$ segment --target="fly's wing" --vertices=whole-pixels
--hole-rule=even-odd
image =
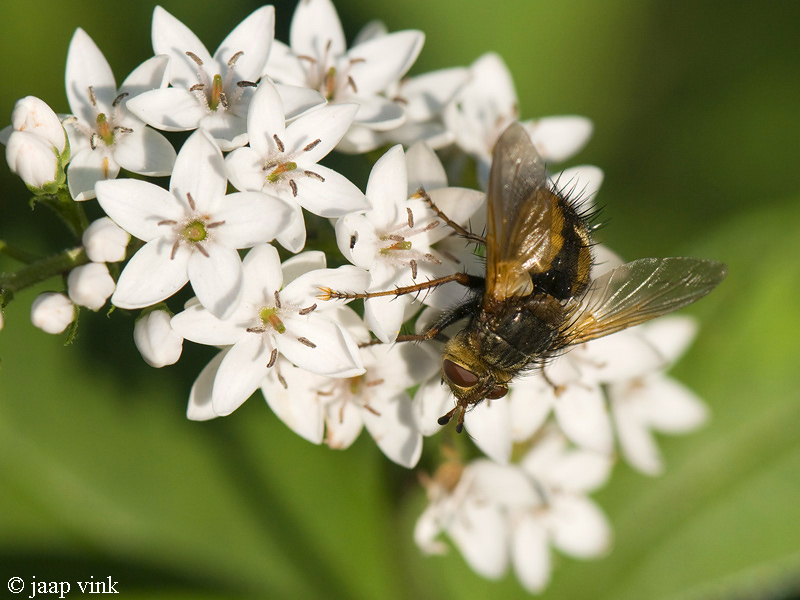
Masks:
[[[553,220],[553,208],[558,198],[551,192],[547,180],[544,161],[536,150],[524,128],[517,122],[507,128],[495,145],[489,180],[486,244],[486,289],[483,300],[484,306],[513,297],[528,295],[534,290],[529,272],[546,271],[552,259],[551,231]]]
[[[649,258],[637,260],[613,269],[592,282],[580,301],[571,312],[561,336],[559,347],[582,343],[605,336],[679,309],[705,296],[724,279],[728,269],[724,264],[713,261],[676,257],[663,259]]]

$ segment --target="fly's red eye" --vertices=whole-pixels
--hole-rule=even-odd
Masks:
[[[497,399],[505,396],[508,392],[508,388],[504,387],[496,387],[486,395],[486,399]]]
[[[443,371],[448,380],[460,387],[467,388],[472,387],[478,383],[478,378],[475,374],[463,367],[447,359],[443,359]]]

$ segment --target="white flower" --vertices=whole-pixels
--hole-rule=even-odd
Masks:
[[[172,87],[152,91],[139,96],[129,104],[130,110],[150,125],[166,131],[182,131],[200,128],[210,133],[224,152],[247,144],[246,117],[251,97],[269,55],[274,33],[274,9],[271,5],[259,8],[243,21],[223,40],[213,57],[193,32],[163,8],[157,5],[153,13],[152,38],[155,53],[170,56],[168,77]],[[286,113],[294,115],[324,101],[316,92],[293,88],[282,90]]]
[[[360,106],[354,123],[375,130],[385,131],[402,125],[405,117],[402,107],[380,94],[403,76],[415,61],[425,40],[422,32],[410,30],[375,37],[356,44],[348,51],[340,19],[331,0],[301,0],[298,4],[292,20],[290,34],[290,47],[275,40],[264,74],[279,82],[316,89],[332,103],[355,102]]]
[[[82,242],[89,259],[94,262],[118,262],[124,260],[130,235],[107,217],[103,217],[92,222],[82,235]]]
[[[221,152],[208,135],[201,130],[189,137],[178,156],[168,191],[153,184],[132,179],[98,182],[97,187],[98,200],[105,212],[119,225],[134,236],[147,242],[129,261],[119,278],[112,302],[122,308],[140,308],[160,302],[175,293],[189,281],[200,302],[214,314],[223,317],[232,313],[239,301],[242,287],[242,267],[237,248],[248,248],[271,239],[288,224],[291,215],[289,207],[278,198],[259,193],[245,192],[225,195],[227,184]]]
[[[64,331],[69,324],[75,319],[75,307],[71,301],[63,293],[50,292],[46,292],[39,295],[32,304],[31,309],[31,320],[33,325],[50,334],[58,334]]]
[[[663,471],[663,460],[650,430],[672,434],[680,434],[689,432],[704,424],[708,417],[708,409],[700,399],[688,388],[659,370],[625,381],[614,383],[608,387],[608,394],[622,454],[633,467],[649,475],[657,475]],[[644,338],[651,343],[663,358],[665,368],[675,362],[693,340],[697,328],[694,320],[688,317],[673,316],[649,323],[639,328]]]
[[[302,115],[286,125],[282,101],[276,87],[267,79],[263,79],[253,97],[247,119],[249,147],[236,149],[226,159],[226,167],[232,184],[241,190],[261,191],[281,197],[295,209],[296,217],[289,228],[278,235],[278,241],[292,252],[299,252],[304,245],[306,233],[300,206],[315,214],[326,217],[340,217],[350,212],[367,209],[369,205],[363,193],[345,177],[317,162],[329,153],[342,137],[352,121],[358,106],[353,104],[344,104],[319,108]]]
[[[326,314],[328,310],[336,308],[339,303],[321,303],[316,298],[319,286],[353,285],[363,286],[365,279],[362,271],[351,266],[324,270],[324,254],[317,252],[299,254],[281,265],[276,248],[265,244],[253,248],[243,260],[244,288],[241,303],[228,319],[219,319],[200,305],[195,304],[173,317],[172,328],[184,338],[206,345],[228,346],[212,371],[201,374],[191,400],[196,406],[188,412],[209,415],[208,404],[215,415],[224,416],[234,411],[260,386],[280,354],[299,367],[317,374],[347,378],[365,373],[357,345],[345,328]]]
[[[525,589],[534,593],[542,591],[548,583],[552,566],[550,546],[577,558],[595,558],[606,552],[611,540],[611,529],[604,515],[586,495],[604,484],[610,473],[611,462],[608,457],[585,451],[568,449],[562,436],[548,431],[525,456],[520,465],[499,465],[483,459],[476,460],[465,466],[453,461],[444,463],[426,484],[430,504],[418,520],[415,529],[415,542],[428,553],[442,553],[447,548],[436,539],[442,531],[448,535],[473,570],[485,577],[493,579],[501,577],[511,563]]]
[[[71,270],[67,279],[68,295],[75,304],[86,307],[94,311],[99,310],[104,305],[115,289],[115,283],[104,263],[91,263],[76,267]]]
[[[6,149],[6,159],[11,171],[18,175],[29,188],[36,193],[56,192],[60,177],[60,160],[49,141],[35,134],[24,131],[13,131],[10,135]]]
[[[341,251],[350,262],[369,271],[370,276],[369,291],[381,291],[425,281],[426,279],[452,274],[457,270],[457,265],[434,250],[431,245],[454,232],[438,219],[419,195],[409,190],[409,179],[402,147],[398,145],[392,148],[377,161],[372,170],[365,194],[374,207],[363,214],[349,214],[336,222],[337,243]],[[409,317],[404,313],[414,299],[409,295],[372,298],[365,302],[365,318],[371,330],[385,343],[395,339],[402,323]],[[440,188],[429,191],[430,198],[456,223],[464,223],[483,201],[483,195],[475,191],[456,188]],[[439,290],[424,294],[423,302],[435,302]]]
[[[429,347],[420,345],[401,344],[397,345],[375,345],[361,348],[361,356],[366,372],[352,377],[335,379],[315,375],[279,359],[276,368],[270,370],[261,389],[268,403],[278,417],[298,434],[315,443],[323,442],[323,431],[327,429],[324,440],[330,447],[340,449],[348,448],[365,427],[386,456],[398,464],[410,468],[419,460],[422,448],[422,436],[413,417],[411,398],[406,390],[427,377],[437,368],[437,360]],[[370,341],[368,330],[359,317],[348,307],[338,308],[337,319],[360,344]]]
[[[173,364],[181,357],[183,338],[172,329],[170,322],[172,316],[165,310],[153,310],[139,317],[136,321],[134,329],[134,341],[144,360],[151,366],[157,368]]]
[[[102,53],[86,32],[79,28],[72,38],[67,57],[66,80],[67,97],[74,119],[65,120],[65,126],[69,135],[72,157],[67,171],[70,193],[75,200],[86,200],[95,197],[94,186],[97,181],[116,178],[121,167],[135,173],[151,176],[166,176],[171,172],[175,159],[175,150],[163,135],[149,128],[128,111],[127,102],[129,98],[146,91],[166,85],[164,75],[168,60],[166,56],[153,57],[134,70],[117,90],[116,81],[109,65]]]
[[[519,118],[518,100],[511,75],[502,59],[497,54],[487,53],[476,60],[471,67],[471,80],[463,86],[452,102],[445,110],[445,123],[450,131],[454,132],[457,145],[477,160],[479,180],[484,184],[487,180],[494,144],[508,125]],[[559,162],[565,160],[576,153],[585,145],[592,133],[592,124],[587,118],[578,116],[558,116],[522,122],[540,154],[548,161]]]

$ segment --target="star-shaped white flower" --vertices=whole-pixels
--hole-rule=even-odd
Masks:
[[[479,179],[484,185],[487,181],[493,149],[496,141],[505,129],[519,117],[518,100],[511,75],[502,59],[494,53],[487,53],[476,60],[471,67],[471,80],[463,87],[445,110],[444,117],[447,128],[455,134],[457,144],[477,161]],[[587,118],[579,116],[557,116],[522,122],[540,154],[548,161],[560,162],[574,155],[585,145],[592,133],[592,123]]]
[[[253,12],[226,37],[212,57],[205,46],[189,28],[158,5],[153,12],[152,39],[155,53],[169,56],[169,81],[173,87],[153,91],[139,96],[129,104],[130,110],[153,127],[168,131],[184,131],[200,127],[210,133],[223,151],[228,151],[247,143],[246,119],[249,103],[268,57],[274,34],[274,7],[265,6]],[[325,101],[317,93],[307,90],[287,89],[286,113],[294,115]]]
[[[197,343],[218,346],[230,346],[204,370],[195,385],[190,399],[189,416],[195,420],[227,415],[234,411],[260,386],[280,355],[306,371],[330,377],[351,378],[365,373],[357,344],[343,326],[327,314],[342,303],[321,304],[316,298],[320,285],[364,285],[365,279],[363,271],[351,266],[325,270],[324,253],[310,252],[295,256],[281,265],[277,251],[272,245],[264,244],[251,249],[243,261],[244,283],[241,303],[228,318],[220,319],[199,304],[192,305],[172,318],[172,327],[180,336]]]
[[[226,166],[231,182],[237,189],[259,191],[279,196],[295,209],[296,217],[289,228],[278,235],[277,240],[292,252],[300,252],[305,242],[306,233],[301,207],[317,215],[334,218],[369,208],[369,203],[363,193],[342,174],[316,163],[333,149],[350,126],[358,106],[354,104],[342,104],[314,109],[286,124],[281,97],[272,82],[265,78],[259,85],[250,105],[247,119],[249,146],[233,150],[226,159]]]
[[[222,154],[208,134],[199,130],[187,140],[178,155],[168,191],[151,183],[130,179],[98,182],[96,187],[99,204],[117,224],[135,237],[147,242],[130,260],[121,274],[112,301],[117,306],[130,309],[141,308],[164,300],[179,290],[189,281],[200,302],[215,315],[223,317],[231,313],[237,306],[242,291],[242,267],[237,248],[248,248],[272,239],[288,224],[291,217],[290,208],[277,197],[248,192],[225,195],[227,185]]]
[[[66,72],[66,88],[68,100],[74,118],[66,120],[64,124],[70,139],[71,157],[67,170],[70,193],[75,200],[86,200],[95,197],[95,182],[116,178],[121,168],[143,175],[154,176],[170,175],[176,156],[175,150],[163,135],[146,126],[144,122],[130,113],[127,103],[131,98],[147,91],[166,86],[165,73],[168,61],[167,56],[156,56],[143,63],[129,75],[118,90],[111,68],[102,53],[85,31],[79,28],[75,32],[69,47]]]
[[[376,345],[360,348],[366,372],[346,379],[317,376],[302,369],[286,364],[270,371],[262,387],[265,398],[275,413],[298,434],[315,443],[324,442],[334,449],[347,449],[365,427],[387,458],[410,469],[418,462],[422,448],[422,437],[412,413],[412,402],[407,390],[429,376],[437,367],[437,361],[431,348],[421,345],[400,344],[396,345]],[[349,307],[341,307],[336,314],[337,321],[345,326],[359,344],[368,343],[371,337],[363,321]]]
[[[279,82],[318,90],[331,103],[354,102],[360,106],[354,123],[375,130],[385,131],[402,125],[405,118],[402,108],[396,103],[380,94],[401,79],[415,61],[424,43],[424,33],[414,30],[402,31],[372,38],[357,44],[348,50],[341,22],[331,0],[301,0],[298,4],[292,20],[290,32],[290,47],[275,40],[264,74]]]
[[[372,170],[367,186],[366,195],[374,207],[362,214],[354,213],[339,219],[336,224],[337,243],[344,256],[352,263],[369,271],[370,277],[369,291],[380,291],[413,284],[432,278],[448,275],[458,270],[458,265],[432,248],[433,244],[454,233],[433,212],[409,182],[416,182],[412,174],[407,173],[404,150],[399,145],[392,148],[377,161]],[[365,318],[371,330],[385,343],[396,339],[402,323],[409,317],[405,313],[413,299],[411,295],[372,298],[365,302]],[[463,224],[482,203],[485,196],[479,192],[458,188],[439,188],[427,192],[435,204],[456,223]],[[423,302],[436,302],[438,289],[422,296]]]

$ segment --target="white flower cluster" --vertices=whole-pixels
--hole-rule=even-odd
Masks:
[[[142,310],[134,329],[134,340],[147,363],[158,368],[178,361],[184,339],[221,348],[191,388],[187,417],[200,421],[232,413],[259,388],[275,415],[310,442],[347,449],[365,427],[385,456],[410,469],[420,461],[424,439],[442,429],[436,419],[451,408],[454,400],[442,382],[437,344],[393,343],[405,324],[425,322],[463,299],[466,291],[454,282],[414,295],[366,299],[362,316],[334,294],[325,300],[324,290],[379,291],[408,286],[461,271],[482,277],[483,260],[451,224],[480,231],[486,220],[485,193],[451,186],[435,150],[448,148],[475,161],[479,181],[485,188],[494,144],[506,126],[520,117],[511,76],[498,55],[484,55],[470,67],[447,69],[403,79],[424,45],[421,31],[387,32],[381,24],[369,24],[349,49],[331,0],[300,0],[292,21],[289,45],[274,40],[274,7],[260,7],[231,32],[213,55],[187,27],[161,7],[155,9],[152,28],[153,56],[132,72],[118,89],[110,67],[88,34],[79,29],[70,43],[65,76],[71,116],[61,119],[42,101],[31,97],[18,101],[10,126],[0,134],[10,168],[40,197],[68,189],[70,203],[96,199],[106,216],[80,230],[84,260],[68,271],[68,294],[46,293],[35,300],[31,320],[44,331],[60,334],[75,317],[78,305],[97,311],[109,300],[119,309]],[[611,526],[588,495],[606,482],[618,452],[643,473],[657,474],[663,465],[651,432],[683,433],[700,425],[707,416],[702,402],[663,372],[689,345],[695,330],[689,319],[674,317],[579,346],[544,367],[511,383],[507,398],[484,402],[466,415],[465,427],[487,458],[470,461],[453,456],[426,481],[431,503],[417,524],[416,539],[423,551],[442,552],[439,534],[446,533],[474,570],[487,577],[500,577],[510,565],[529,591],[542,591],[551,575],[550,547],[579,558],[598,557],[610,547]],[[522,122],[541,155],[555,163],[580,151],[591,135],[592,122],[576,115]],[[391,145],[373,167],[364,193],[342,174],[319,163],[331,152],[362,153]],[[306,248],[305,212],[332,220],[337,245],[349,265],[328,269],[326,254]],[[584,165],[551,175],[555,186],[590,203],[602,180],[601,170]],[[175,316],[164,303],[189,282],[195,296]],[[597,247],[593,277],[619,263],[613,253]],[[177,153],[163,132],[193,131]],[[168,190],[143,178],[170,175]],[[282,261],[276,243],[293,256]],[[144,177],[117,178],[121,170]]]

